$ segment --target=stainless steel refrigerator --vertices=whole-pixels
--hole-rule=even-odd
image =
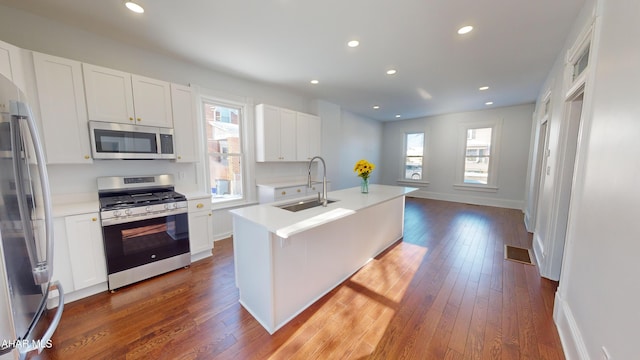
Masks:
[[[0,286],[0,360],[11,359],[22,359],[53,346],[51,338],[62,315],[64,298],[64,293],[59,283],[51,281],[53,257],[53,220],[51,214],[50,194],[44,156],[35,120],[23,94],[10,80],[0,74]],[[49,293],[58,291],[58,308],[49,310],[45,309]]]

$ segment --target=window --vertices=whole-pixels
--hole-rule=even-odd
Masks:
[[[423,180],[424,172],[423,174],[424,156],[424,146],[425,134],[422,132],[418,133],[409,133],[405,134],[405,143],[403,177],[404,180]]]
[[[467,122],[461,124],[459,136],[460,155],[458,159],[457,176],[457,180],[453,187],[462,190],[472,190],[488,192],[495,192],[498,190],[497,185],[497,173],[498,165],[499,143],[502,121],[500,118],[494,120],[490,120]]]
[[[573,68],[572,81],[575,81],[584,71],[587,67],[589,62],[589,57],[590,47],[587,46],[587,47],[573,65]]]
[[[488,128],[479,128],[467,129],[467,139],[465,149],[465,157],[464,166],[463,183],[468,184],[479,184],[488,185],[489,167],[491,156],[492,128]]]
[[[241,141],[242,107],[219,103],[208,100],[203,100],[203,113],[206,129],[207,140],[208,170],[213,203],[243,198],[243,185],[242,176],[243,154]]]

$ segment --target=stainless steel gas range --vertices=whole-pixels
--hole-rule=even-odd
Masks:
[[[107,265],[109,290],[113,290],[142,280],[190,265],[190,254],[186,196],[174,191],[173,175],[156,175],[152,176],[103,177],[97,178],[105,252]]]

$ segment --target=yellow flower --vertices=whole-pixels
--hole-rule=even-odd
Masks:
[[[369,176],[371,172],[375,169],[375,164],[371,163],[364,159],[360,159],[355,165],[354,168],[354,172],[356,172],[358,176],[363,178],[364,179],[368,179]]]

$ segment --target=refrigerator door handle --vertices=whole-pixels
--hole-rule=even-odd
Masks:
[[[45,225],[46,253],[46,258],[44,263],[38,264],[34,270],[34,277],[39,284],[46,284],[50,282],[53,274],[53,221],[51,200],[50,187],[44,153],[35,119],[29,106],[25,103],[17,101],[11,101],[12,114],[26,118],[36,157],[40,181],[42,189],[43,205]]]
[[[55,281],[49,286],[49,291],[57,290],[59,295],[58,300],[58,306],[53,319],[48,328],[40,340],[32,341],[28,347],[19,347],[19,359],[25,359],[27,354],[36,349],[40,354],[43,349],[52,347],[51,338],[57,327],[61,319],[64,308],[64,291],[59,281]]]

